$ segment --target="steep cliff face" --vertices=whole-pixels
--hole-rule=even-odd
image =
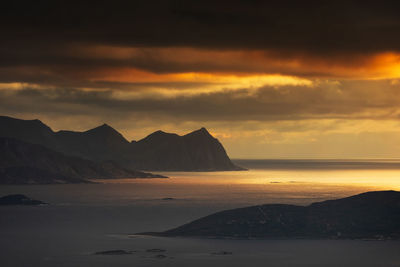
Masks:
[[[242,169],[232,163],[221,143],[210,135],[207,130],[203,128],[183,136],[158,131],[137,142],[129,142],[116,130],[106,124],[84,132],[63,131],[55,132],[38,120],[21,120],[8,117],[0,117],[0,137],[9,137],[36,144],[40,144],[58,152],[87,159],[98,162],[112,161],[130,169],[176,171],[217,171],[240,170]]]
[[[202,168],[210,170],[238,170],[242,169],[233,164],[229,158],[224,148],[221,143],[208,132],[204,127],[198,130],[188,134],[183,137],[184,142],[189,152],[190,157],[193,164],[193,168]]]
[[[49,149],[41,145],[27,143],[16,139],[8,138],[0,138],[0,184],[32,184],[69,183],[87,183],[86,179],[132,178],[143,177],[160,177],[146,173],[125,169],[112,162],[101,163],[97,163],[87,160],[71,156],[67,156],[63,154]]]

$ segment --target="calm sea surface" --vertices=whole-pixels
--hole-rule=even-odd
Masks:
[[[342,197],[373,190],[400,190],[400,160],[366,160],[360,161],[338,160],[236,160],[237,164],[250,170],[237,172],[164,172],[170,179],[131,179],[103,180],[101,184],[77,185],[0,186],[0,195],[19,193],[47,202],[52,205],[35,207],[0,207],[0,266],[206,266],[400,266],[400,242],[396,241],[316,240],[217,240],[143,237],[132,235],[138,232],[165,230],[220,210],[258,204],[273,203],[286,203],[304,205],[317,201]],[[91,255],[97,251],[114,249],[135,250],[132,255],[108,256]],[[167,250],[160,253],[145,252],[153,247]],[[229,250],[233,255],[215,255],[211,253]],[[157,254],[168,256],[162,259],[156,258]]]

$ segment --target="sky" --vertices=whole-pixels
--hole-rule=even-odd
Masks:
[[[0,114],[26,119],[40,119],[53,129],[85,130],[107,123],[119,131],[129,140],[138,140],[159,129],[182,134],[204,127],[221,141],[231,158],[400,158],[400,8],[400,4],[395,1],[282,1],[98,1],[94,3],[81,3],[77,1],[33,1],[23,4],[17,1],[2,4],[0,12]]]

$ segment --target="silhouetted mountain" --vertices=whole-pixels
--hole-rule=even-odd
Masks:
[[[103,125],[84,132],[62,131],[56,132],[55,136],[62,152],[70,155],[74,155],[89,159],[96,161],[113,160],[117,160],[126,153],[130,143],[118,132],[107,124],[103,124]]]
[[[96,128],[84,132],[64,131],[54,132],[49,127],[38,120],[23,120],[0,116],[0,136],[18,139],[30,143],[43,145],[49,148],[66,154],[80,157],[96,161],[101,161],[114,160],[129,146],[129,142],[119,133],[111,127],[105,124]]]
[[[37,184],[60,183],[85,183],[87,179],[129,178],[146,177],[161,177],[156,175],[125,169],[112,162],[98,163],[72,156],[67,156],[63,154],[49,149],[41,145],[27,143],[22,141],[10,138],[0,138],[0,184]]]
[[[193,132],[183,136],[158,131],[137,142],[129,142],[116,130],[106,124],[84,132],[62,131],[54,132],[47,126],[38,120],[23,120],[0,116],[0,136],[14,138],[31,143],[42,145],[65,154],[80,157],[98,162],[113,161],[127,168],[146,170],[187,171],[242,170],[231,162],[220,142],[211,136],[205,128]]]
[[[27,197],[27,196],[20,194],[15,194],[13,195],[9,195],[2,197],[0,197],[0,205],[40,205],[47,204],[47,203],[37,200],[32,199]]]
[[[57,141],[52,130],[48,126],[44,124],[39,120],[22,120],[4,116],[0,116],[0,137],[8,137],[18,139],[26,142],[45,145],[49,147],[58,147]]]
[[[229,210],[216,213],[171,230],[160,233],[146,233],[151,235],[170,236],[190,236],[234,238],[361,238],[383,239],[390,238],[396,239],[400,238],[400,192],[394,191],[379,191],[375,192],[369,192],[346,198],[315,203],[305,207],[301,206],[278,204],[272,204]]]
[[[230,160],[221,144],[217,139],[213,138],[205,128],[201,129],[183,136],[158,131],[137,142],[132,144],[133,148],[133,152],[132,157],[135,168],[147,170],[191,171],[206,171],[229,170],[240,170],[240,168],[234,165]]]

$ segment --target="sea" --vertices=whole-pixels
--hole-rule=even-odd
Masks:
[[[260,204],[279,203],[306,205],[315,202],[345,197],[369,191],[384,190],[400,190],[400,160],[239,160],[233,160],[237,165],[249,169],[245,171],[211,172],[160,172],[170,178],[97,180],[98,184],[85,184],[0,186],[0,196],[11,194],[21,194],[50,204],[41,206],[0,206],[0,267],[23,266],[29,267],[44,266],[181,266],[380,266],[400,266],[400,241],[346,240],[250,240],[152,237],[141,235],[140,232],[161,231],[173,228],[218,211]],[[126,255],[96,255],[97,251],[125,250],[131,253]]]

